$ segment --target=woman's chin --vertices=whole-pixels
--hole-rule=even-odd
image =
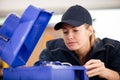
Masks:
[[[73,51],[76,50],[77,50],[77,48],[73,46],[72,47],[68,47],[68,49]]]

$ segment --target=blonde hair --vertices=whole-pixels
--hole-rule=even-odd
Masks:
[[[87,24],[85,23],[86,26],[84,27],[87,29],[91,28],[93,31],[93,32],[90,37],[90,46],[93,47],[94,43],[97,39],[95,35],[95,31],[92,26],[92,25]]]

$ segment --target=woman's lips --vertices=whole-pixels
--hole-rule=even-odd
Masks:
[[[69,42],[67,43],[69,46],[73,46],[75,42]]]

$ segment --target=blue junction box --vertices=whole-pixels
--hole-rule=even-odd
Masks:
[[[48,12],[43,9],[37,8],[31,5],[25,10],[25,11],[21,17],[19,17],[13,14],[11,14],[8,16],[0,29],[0,55],[1,59],[5,61],[10,67],[11,68],[4,68],[3,71],[3,80],[88,80],[88,78],[86,74],[86,70],[84,67],[80,66],[74,66],[56,65],[50,65],[52,66],[44,65],[28,67],[21,67],[25,65],[32,53],[32,52],[41,36],[49,21],[53,13],[54,12],[50,13]]]
[[[84,67],[80,66],[57,66],[59,65],[55,66],[56,65],[52,66],[40,66],[28,67],[12,68],[8,68],[3,70],[4,76],[3,74],[3,79],[6,80],[89,80],[85,73],[86,71]]]

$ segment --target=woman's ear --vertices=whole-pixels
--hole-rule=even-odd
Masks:
[[[89,36],[91,36],[94,32],[92,25],[90,25],[88,29],[89,33]]]

